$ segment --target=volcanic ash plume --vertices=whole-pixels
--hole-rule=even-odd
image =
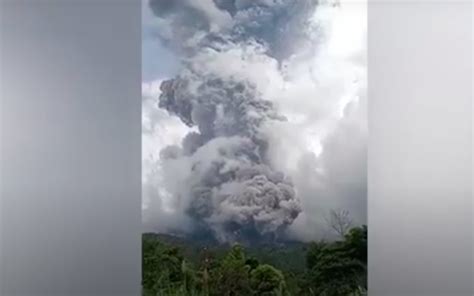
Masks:
[[[285,120],[272,102],[264,99],[254,83],[244,75],[233,75],[232,71],[219,71],[208,66],[204,60],[234,51],[242,54],[236,59],[229,61],[235,69],[245,65],[245,53],[248,49],[270,59],[278,61],[291,53],[291,42],[302,31],[297,28],[310,12],[309,7],[314,7],[313,1],[198,1],[182,0],[178,1],[152,0],[149,5],[162,24],[161,38],[183,54],[183,69],[177,77],[162,82],[159,106],[178,118],[193,130],[185,136],[180,146],[168,146],[162,150],[160,156],[165,172],[165,184],[174,201],[174,208],[191,218],[196,230],[211,233],[220,241],[250,240],[275,237],[296,219],[302,209],[292,183],[285,174],[274,169],[268,158],[269,139],[264,132],[264,126],[271,122]]]
[[[259,128],[268,120],[283,120],[276,112],[274,106],[269,102],[261,99],[255,88],[247,82],[226,80],[216,77],[188,75],[163,82],[161,86],[162,93],[160,97],[159,106],[178,116],[187,126],[197,126],[197,132],[191,132],[183,139],[182,147],[166,147],[162,152],[162,158],[170,162],[185,162],[189,164],[182,174],[186,175],[185,188],[180,188],[178,192],[174,192],[185,204],[185,212],[195,220],[201,230],[209,230],[221,241],[245,239],[254,239],[263,235],[273,235],[294,220],[301,210],[291,182],[283,174],[272,169],[265,160],[268,141]]]

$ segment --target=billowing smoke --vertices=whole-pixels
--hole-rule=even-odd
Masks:
[[[212,48],[232,43],[241,44],[253,39],[266,47],[266,53],[280,60],[289,56],[304,43],[310,43],[311,34],[307,31],[309,27],[309,18],[313,15],[317,0],[301,0],[297,1],[287,0],[202,0],[198,1],[188,0],[150,0],[150,8],[159,20],[160,27],[158,34],[165,42],[186,55],[193,55],[207,47]]]
[[[270,56],[280,61],[292,52],[291,40],[304,40],[304,38],[294,38],[295,34],[305,33],[299,29],[315,7],[314,1],[188,1],[150,0],[150,7],[157,17],[164,21],[162,38],[182,52],[185,59],[185,67],[177,77],[162,82],[159,107],[178,117],[189,127],[197,127],[197,131],[188,132],[180,146],[168,146],[161,151],[161,157],[167,165],[186,162],[187,166],[179,173],[184,181],[171,193],[181,202],[181,206],[194,221],[197,227],[211,231],[219,240],[224,241],[274,235],[293,222],[301,211],[300,204],[290,179],[281,172],[274,169],[268,158],[268,137],[261,128],[270,121],[285,120],[271,101],[264,99],[254,83],[245,77],[238,77],[210,69],[199,59],[245,46],[255,51],[260,48],[261,54]]]
[[[169,146],[161,150],[161,158],[170,162],[186,160],[189,165],[183,174],[187,176],[185,185],[175,193],[178,198],[187,200],[186,211],[201,227],[210,229],[221,240],[228,240],[240,235],[247,237],[249,233],[240,234],[240,230],[248,228],[252,235],[274,233],[282,227],[291,223],[300,212],[300,204],[296,197],[291,181],[280,172],[275,171],[266,160],[268,141],[260,129],[266,121],[283,120],[277,113],[271,102],[263,100],[254,87],[247,81],[234,81],[216,76],[193,74],[184,71],[180,77],[163,82],[161,86],[160,107],[177,116],[188,126],[197,126],[197,132],[189,132],[183,140],[181,147]]]
[[[220,241],[234,241],[272,239],[284,234],[300,239],[308,239],[318,235],[318,209],[328,207],[348,207],[358,215],[365,206],[366,185],[358,179],[352,187],[334,185],[338,179],[364,174],[365,130],[359,115],[360,88],[352,86],[354,73],[360,73],[359,61],[351,61],[358,56],[342,57],[329,54],[328,44],[331,14],[339,6],[334,2],[319,4],[312,0],[295,1],[291,0],[150,0],[149,6],[156,19],[156,36],[181,57],[181,70],[174,78],[160,81],[143,103],[155,105],[153,111],[143,116],[151,122],[143,123],[154,137],[165,137],[166,127],[152,125],[165,118],[170,126],[175,126],[175,140],[157,140],[159,144],[151,154],[159,156],[148,160],[143,191],[148,198],[144,219],[155,231],[183,231],[211,235]],[[338,169],[340,164],[353,166],[351,160],[355,160],[354,170]],[[346,153],[343,147],[345,139],[352,139]],[[327,66],[341,73],[328,75]],[[340,158],[347,154],[342,164]]]

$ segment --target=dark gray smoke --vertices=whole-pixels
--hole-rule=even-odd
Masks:
[[[263,99],[256,86],[244,78],[207,70],[205,64],[193,61],[210,50],[217,53],[226,48],[247,44],[261,44],[266,50],[266,54],[278,60],[288,57],[304,32],[301,28],[317,4],[313,1],[265,0],[256,1],[232,0],[150,0],[150,6],[155,15],[162,21],[163,26],[158,35],[170,46],[182,52],[184,68],[178,76],[162,83],[159,107],[178,117],[185,124],[196,129],[184,138],[180,147],[170,146],[161,150],[161,158],[167,168],[175,174],[174,178],[182,180],[170,190],[184,211],[194,222],[195,230],[211,233],[220,241],[258,239],[276,236],[295,220],[302,210],[291,181],[285,174],[272,168],[267,154],[269,141],[262,129],[268,122],[285,120],[271,102]]]
[[[162,150],[162,159],[186,158],[190,165],[187,187],[181,193],[188,202],[186,210],[187,214],[196,220],[198,227],[202,230],[211,230],[220,241],[239,239],[253,239],[257,236],[276,233],[295,219],[301,210],[291,182],[280,172],[275,171],[269,166],[266,156],[268,142],[264,134],[260,132],[261,125],[270,120],[284,120],[277,113],[271,102],[262,99],[255,88],[250,83],[243,81],[224,80],[218,77],[196,76],[188,73],[174,79],[163,82],[161,86],[160,107],[177,116],[188,126],[196,126],[199,131],[189,133],[183,140],[181,148],[169,147]]]
[[[313,13],[317,3],[315,0],[189,0],[150,0],[150,8],[157,17],[163,20],[161,31],[157,32],[164,41],[176,49],[181,49],[184,53],[192,55],[204,47],[212,47],[222,43],[232,42],[237,43],[242,43],[252,39],[264,45],[268,50],[268,54],[280,61],[290,55],[297,48],[302,46],[301,42],[310,43],[312,34],[302,28],[309,28],[309,18]]]

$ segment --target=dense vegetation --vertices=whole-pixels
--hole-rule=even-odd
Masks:
[[[277,296],[282,295],[347,296],[366,295],[367,280],[366,276],[367,254],[367,226],[353,228],[344,235],[343,239],[334,242],[292,243],[284,243],[243,247],[238,244],[231,246],[192,241],[164,235],[143,234],[142,271],[142,280],[143,296],[172,296],[179,295],[202,296],[233,296],[246,295]]]

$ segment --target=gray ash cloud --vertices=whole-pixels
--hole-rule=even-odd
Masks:
[[[245,78],[222,75],[215,71],[206,71],[204,63],[195,63],[193,59],[211,49],[216,52],[228,47],[238,47],[242,44],[254,43],[261,44],[266,50],[265,54],[280,60],[290,55],[304,31],[300,28],[317,4],[313,1],[273,1],[205,0],[201,1],[183,0],[150,0],[150,7],[163,26],[159,35],[169,46],[182,53],[183,69],[177,77],[162,82],[159,107],[178,117],[185,125],[196,129],[186,135],[180,146],[168,146],[161,151],[161,159],[180,182],[170,190],[185,215],[193,220],[194,231],[210,233],[220,241],[229,241],[257,239],[277,236],[294,221],[301,211],[301,205],[291,181],[284,173],[274,169],[268,158],[269,140],[262,128],[268,122],[285,120],[271,102],[263,99],[255,85]]]
[[[262,99],[255,88],[249,82],[224,80],[216,77],[201,77],[192,75],[191,77],[180,77],[163,82],[161,86],[162,92],[159,103],[160,107],[177,116],[190,127],[196,126],[198,130],[189,133],[183,140],[181,147],[166,147],[162,152],[162,157],[171,161],[181,158],[189,163],[183,174],[188,176],[185,188],[179,193],[183,199],[187,200],[186,213],[195,220],[198,228],[202,231],[210,230],[219,241],[246,240],[261,235],[276,234],[295,219],[301,210],[300,205],[290,180],[281,172],[273,170],[266,158],[266,154],[268,142],[264,133],[261,132],[261,125],[270,120],[284,120],[277,112],[271,102]]]
[[[221,43],[233,42],[242,43],[249,39],[253,39],[266,46],[269,55],[279,60],[286,58],[297,48],[301,46],[301,42],[311,42],[311,35],[303,29],[308,27],[309,18],[313,13],[318,2],[313,0],[220,0],[150,0],[150,7],[156,16],[162,20],[162,29],[158,34],[167,44],[181,50],[186,54],[191,55],[203,47],[211,47]]]

